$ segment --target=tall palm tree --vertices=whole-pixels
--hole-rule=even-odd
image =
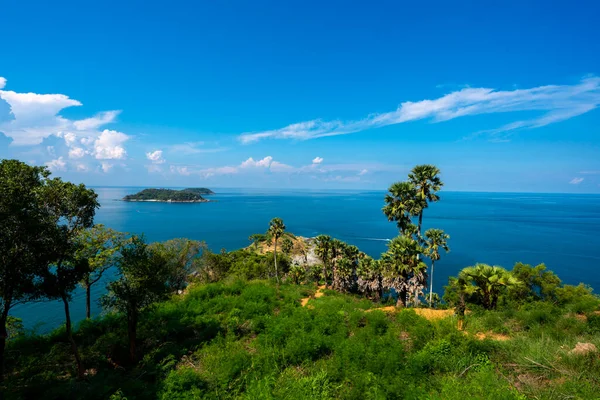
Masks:
[[[440,248],[447,252],[450,250],[447,244],[447,240],[451,237],[440,229],[428,229],[425,233],[425,254],[430,258],[431,262],[430,287],[429,296],[429,304],[432,304],[433,285],[434,267],[434,263],[440,259]]]
[[[330,265],[332,281],[332,286],[335,288],[337,280],[336,279],[338,259],[343,253],[345,246],[348,246],[344,242],[338,239],[332,238],[330,244],[330,259],[331,265]]]
[[[382,210],[387,217],[389,221],[396,221],[401,234],[406,235],[411,235],[414,231],[414,225],[411,218],[418,215],[422,212],[422,204],[417,200],[417,187],[411,182],[396,182],[389,187],[388,192],[385,197],[385,205]]]
[[[428,203],[438,201],[439,197],[436,192],[440,190],[443,185],[443,183],[438,175],[440,174],[440,170],[435,165],[419,165],[414,167],[409,175],[409,182],[413,184],[416,190],[416,200],[419,204],[418,221],[418,233],[420,238],[421,233],[423,210],[428,207]]]
[[[323,276],[326,286],[327,284],[327,269],[329,258],[331,254],[331,244],[332,240],[330,236],[326,235],[318,235],[315,239],[315,252],[320,259],[323,263]]]
[[[279,283],[278,275],[277,262],[277,246],[278,240],[284,233],[286,228],[281,218],[276,217],[271,220],[269,224],[269,232],[274,240],[274,259],[276,279]]]
[[[422,290],[425,285],[426,279],[426,264],[419,260],[419,255],[424,251],[417,241],[410,237],[401,235],[391,240],[388,244],[388,251],[382,254],[382,261],[384,268],[384,285],[399,292],[398,303],[404,306],[408,304],[407,298],[410,293],[414,302],[418,302],[418,295]]]
[[[504,268],[497,266],[492,266],[485,264],[477,264],[474,266],[465,268],[459,274],[459,279],[466,282],[473,282],[480,297],[483,307],[488,310],[496,308],[498,299],[503,289],[521,285],[520,281]]]

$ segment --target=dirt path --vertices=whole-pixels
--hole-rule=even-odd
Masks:
[[[324,285],[320,286],[319,286],[317,290],[314,295],[315,296],[311,296],[301,299],[301,303],[302,307],[305,307],[308,303],[310,299],[314,298],[318,298],[324,296],[324,289],[327,287]]]
[[[421,316],[429,320],[436,320],[445,318],[454,315],[454,310],[441,310],[425,308],[413,308],[416,314]],[[368,312],[377,310],[389,313],[398,312],[404,308],[399,308],[392,306],[386,306],[388,307],[383,307],[366,310],[364,311]]]

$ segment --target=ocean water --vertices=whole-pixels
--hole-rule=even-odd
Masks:
[[[148,241],[160,241],[181,237],[205,241],[213,251],[230,250],[248,246],[250,234],[266,231],[270,218],[281,217],[289,230],[295,234],[310,237],[320,234],[327,234],[359,247],[363,251],[376,258],[386,249],[386,242],[398,234],[395,224],[388,221],[381,211],[385,191],[286,191],[247,189],[219,189],[210,203],[176,204],[142,202],[130,203],[117,200],[142,188],[96,188],[101,205],[95,220],[116,230],[145,235]],[[451,251],[437,263],[433,290],[441,294],[448,277],[464,267],[479,262],[510,267],[517,261],[533,264],[544,263],[568,284],[586,283],[600,290],[600,195],[489,193],[441,192],[441,201],[426,209],[424,215],[424,229],[434,227],[444,229],[451,237],[449,243]],[[43,333],[65,322],[61,302],[45,302],[15,306],[11,314],[22,318],[26,327]],[[85,315],[84,293],[80,289],[74,294],[71,306],[74,320],[82,320]],[[93,290],[93,313],[97,315],[102,311],[95,301],[104,293],[104,287],[111,274],[107,274],[104,282],[98,282]]]

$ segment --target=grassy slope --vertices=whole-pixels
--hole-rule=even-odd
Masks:
[[[471,313],[466,317],[466,333],[457,330],[455,318],[429,321],[410,310],[393,313],[365,310],[378,306],[366,300],[329,291],[302,307],[300,299],[315,293],[315,286],[282,285],[278,290],[272,283],[264,281],[236,282],[194,286],[186,295],[161,304],[142,319],[139,331],[139,345],[144,357],[136,368],[128,366],[125,322],[120,316],[110,315],[100,321],[84,322],[76,335],[90,373],[86,382],[75,382],[72,358],[62,330],[47,337],[28,337],[12,341],[9,347],[7,398],[113,398],[146,399],[238,398],[255,399],[373,399],[396,398],[419,399],[517,399],[531,397],[553,399],[572,398],[591,399],[600,396],[600,362],[597,355],[577,356],[568,353],[579,342],[590,342],[599,347],[600,317],[592,313],[587,320],[547,306],[501,312]],[[476,332],[494,332],[511,336],[508,341],[480,340],[475,337]]]

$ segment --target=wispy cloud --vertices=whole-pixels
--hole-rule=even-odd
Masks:
[[[588,170],[584,171],[580,171],[579,174],[590,175],[600,175],[600,170]]]
[[[568,183],[571,184],[575,185],[579,184],[584,181],[584,178],[580,177],[575,177]]]
[[[588,77],[573,85],[550,85],[524,89],[506,90],[502,91],[489,88],[465,88],[450,93],[436,99],[428,99],[415,102],[409,101],[402,103],[395,111],[369,115],[362,119],[351,121],[326,121],[319,119],[292,124],[279,129],[257,132],[244,133],[239,138],[242,143],[250,143],[268,138],[304,140],[352,133],[369,129],[418,120],[428,119],[434,122],[446,121],[461,117],[485,114],[531,111],[542,112],[540,116],[531,119],[517,120],[500,127],[478,133],[494,134],[521,129],[533,129],[575,117],[597,108],[600,104],[600,77]]]
[[[213,153],[225,151],[227,150],[227,148],[219,147],[212,148],[202,147],[206,144],[201,141],[196,142],[188,142],[177,144],[172,145],[168,147],[169,152],[178,154],[183,155],[190,155],[204,153]]]

